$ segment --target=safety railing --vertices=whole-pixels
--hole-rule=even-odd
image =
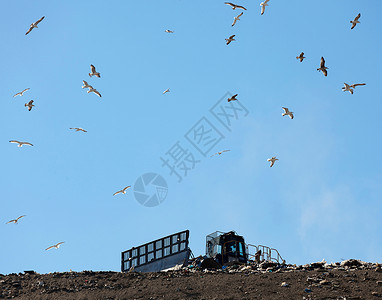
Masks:
[[[285,263],[285,260],[282,258],[277,249],[272,248],[262,245],[258,245],[258,246],[250,244],[245,245],[247,246],[248,260],[252,261],[256,261],[255,253],[254,255],[253,252],[256,253],[261,249],[261,253],[259,257],[260,262],[265,261],[271,261],[279,263]]]

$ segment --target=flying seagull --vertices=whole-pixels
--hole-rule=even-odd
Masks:
[[[88,91],[87,92],[87,93],[91,93],[92,92],[99,96],[99,97],[103,97],[101,95],[97,90],[90,86]]]
[[[19,219],[23,218],[24,216],[25,218],[25,215],[21,215],[23,216],[20,216],[17,218],[13,220],[8,221],[6,224],[11,223],[17,224]]]
[[[228,98],[228,102],[233,101],[238,99],[235,98],[239,95],[237,94],[233,95],[232,97]]]
[[[65,242],[60,242],[56,244],[45,249],[46,250],[48,250],[54,248],[59,249],[57,248],[61,247],[59,246]]]
[[[218,152],[210,156],[212,157],[216,155],[221,155],[222,153],[230,151],[231,150],[225,150]]]
[[[114,193],[113,196],[114,196],[120,193],[126,194],[126,190],[132,186],[127,186],[121,190]]]
[[[22,147],[22,145],[28,145],[32,146],[34,145],[28,142],[21,142],[16,140],[12,140],[8,142],[13,143],[17,143],[18,145],[18,147]]]
[[[13,97],[19,96],[17,95],[23,96],[23,93],[29,90],[31,88],[26,88],[28,89],[24,89],[23,91],[16,93]]]
[[[325,77],[326,75],[327,77],[327,69],[328,69],[325,65],[325,61],[323,57],[321,57],[320,66],[321,67],[316,69],[319,71],[322,71]]]
[[[88,84],[85,80],[83,80],[83,84],[82,88],[94,88],[92,86]]]
[[[238,16],[234,17],[234,22],[233,20],[232,26],[234,26],[239,19],[240,21],[240,17],[244,14],[243,13],[242,11]]]
[[[33,105],[34,100],[31,100],[27,103],[25,103],[25,107],[28,107],[28,110],[31,111],[32,107],[36,105]]]
[[[265,0],[263,3],[262,1],[260,5],[261,7],[261,15],[263,15],[265,11],[265,7],[269,5],[268,4],[269,0]]]
[[[289,111],[289,109],[285,107],[282,107],[282,108],[284,111],[284,113],[282,113],[282,116],[289,115],[289,116],[292,120],[294,117],[293,112]]]
[[[233,41],[235,41],[234,36],[235,38],[235,35],[231,35],[228,39],[224,39],[228,42],[225,43],[228,45]]]
[[[99,78],[100,78],[100,73],[98,72],[96,72],[95,66],[91,64],[91,73],[89,73],[89,75],[90,77],[95,76]]]
[[[272,163],[271,164],[270,166],[271,168],[274,164],[276,160],[279,160],[275,157],[273,157],[271,158],[266,160]]]
[[[361,16],[360,12],[355,18],[352,22],[351,20],[350,23],[352,23],[352,25],[351,29],[352,29],[358,24],[356,23],[361,23],[358,21]]]
[[[225,4],[230,5],[234,11],[236,9],[241,9],[246,10],[246,8],[242,6],[234,4],[229,2],[225,2]]]
[[[68,128],[74,130],[77,132],[81,131],[84,132],[88,132],[82,128]]]
[[[38,28],[38,27],[37,25],[45,18],[44,16],[37,21],[31,24],[29,29],[25,34],[25,35],[29,34],[32,30],[34,28]]]
[[[166,89],[162,94],[164,94],[170,92],[170,89]]]
[[[168,29],[164,31],[167,33],[174,33],[174,31],[170,30],[169,31]]]
[[[345,93],[345,91],[349,91],[352,95],[353,93],[353,88],[354,90],[356,86],[361,86],[366,85],[365,83],[359,84],[352,84],[350,85],[346,83],[344,83],[344,87],[342,89]]]
[[[304,57],[304,52],[300,52],[302,53],[298,56],[296,56],[296,59],[300,60],[301,63],[306,57]]]

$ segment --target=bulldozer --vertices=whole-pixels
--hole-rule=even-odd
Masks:
[[[128,250],[121,252],[121,272],[127,272],[133,270],[137,272],[157,272],[172,269],[170,268],[186,266],[196,260],[189,246],[189,230],[185,230],[150,242]],[[243,236],[238,235],[235,231],[223,232],[217,231],[206,236],[206,255],[198,257],[199,265],[203,268],[224,268],[229,265],[236,264],[260,263],[263,261],[272,261],[281,264],[285,264],[285,261],[276,249],[261,245],[246,244]]]

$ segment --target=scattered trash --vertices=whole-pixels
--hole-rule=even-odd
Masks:
[[[283,287],[289,287],[289,284],[285,282],[284,282],[280,285]]]

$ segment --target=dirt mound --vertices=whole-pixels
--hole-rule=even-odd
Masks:
[[[341,263],[329,264],[322,262],[300,266],[266,263],[242,266],[234,265],[222,270],[203,269],[190,266],[174,271],[151,273],[93,272],[91,271],[41,274],[31,272],[18,274],[0,275],[0,299],[104,299],[345,299],[376,299],[382,296],[382,269],[378,264],[366,263],[354,260],[349,260]]]

